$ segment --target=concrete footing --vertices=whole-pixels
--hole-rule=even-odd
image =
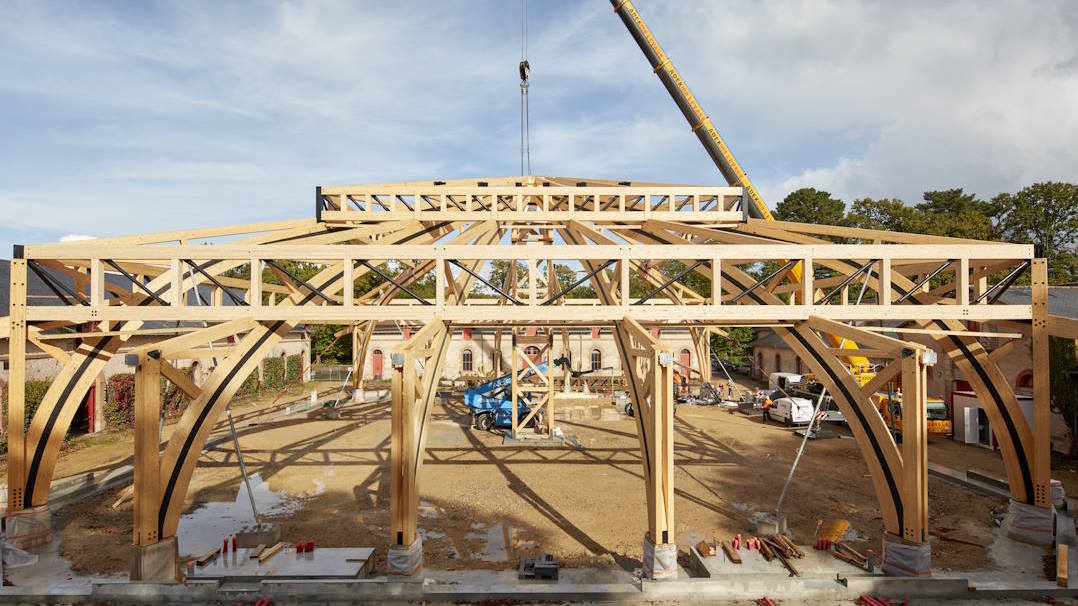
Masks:
[[[178,581],[178,545],[176,537],[171,537],[149,546],[132,545],[132,556],[133,554],[130,576],[131,581],[143,581],[174,582]]]
[[[884,535],[883,542],[881,569],[884,573],[896,576],[931,576],[931,549],[928,543],[914,545],[903,542],[899,538],[889,535]]]
[[[236,543],[238,548],[253,548],[259,545],[270,546],[274,545],[281,540],[281,530],[279,525],[270,523],[263,523],[255,526],[245,527],[236,534]]]
[[[1045,508],[1018,502],[1011,500],[1008,507],[1008,512],[1003,524],[1007,536],[1012,539],[1037,545],[1051,545],[1054,538],[1054,512],[1051,507]]]
[[[362,403],[365,401],[364,394],[364,389],[354,389],[352,395],[352,399],[353,403]]]
[[[411,545],[403,546],[390,546],[387,553],[387,572],[389,575],[409,577],[415,576],[422,569],[422,541],[418,536]]]
[[[20,549],[24,549],[49,542],[51,538],[51,511],[47,505],[12,512],[8,512],[6,542]]]
[[[645,577],[655,580],[676,579],[678,575],[677,550],[676,544],[656,544],[652,543],[650,535],[646,534],[643,543],[643,573]]]

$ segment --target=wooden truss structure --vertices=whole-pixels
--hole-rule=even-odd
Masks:
[[[481,325],[501,326],[514,340],[513,369],[525,339],[515,328],[534,325],[549,345],[554,331],[568,325],[611,326],[636,416],[647,495],[649,540],[661,544],[674,542],[672,353],[653,329],[680,325],[693,331],[703,376],[709,376],[707,332],[740,324],[774,329],[825,385],[847,419],[869,467],[887,531],[915,544],[925,541],[927,489],[923,417],[926,346],[950,356],[980,397],[1004,456],[1013,500],[1047,507],[1049,484],[1047,334],[1053,320],[1046,315],[1046,267],[1030,246],[752,219],[741,188],[536,177],[505,178],[317,188],[314,218],[16,248],[11,269],[8,512],[45,506],[60,444],[81,401],[107,362],[136,334],[154,341],[126,354],[138,377],[135,444],[136,545],[148,546],[175,535],[188,485],[210,430],[241,383],[287,331],[304,322],[350,325],[357,359],[362,360],[377,322],[405,322],[423,327],[392,353],[392,519],[396,545],[411,545],[416,536],[419,474],[435,391],[454,327]],[[1027,424],[1010,384],[967,323],[989,321],[1029,325],[1034,342],[1035,426]],[[24,433],[24,371],[28,342],[54,356],[63,366]],[[906,432],[900,449],[868,396],[898,375],[906,388]],[[157,442],[161,375],[182,388],[192,399],[170,440]],[[198,388],[173,366],[176,360],[204,356],[212,343],[221,359],[205,384]],[[1003,304],[999,296],[1025,271],[1033,272],[1033,304]],[[31,272],[55,291],[57,305],[27,305],[25,286]],[[849,371],[852,363],[878,365],[874,380],[863,386]],[[554,372],[549,366],[539,386],[514,382],[514,391],[552,389]],[[495,261],[510,261],[510,276],[493,284],[490,269]],[[553,274],[558,263],[570,267],[579,278],[563,284]],[[288,270],[298,261],[318,270],[305,280]],[[212,293],[206,305],[190,304],[195,289]],[[72,350],[49,345],[62,339],[78,339]],[[595,295],[579,300],[573,292],[589,286]],[[376,285],[365,292],[355,287],[362,279]]]

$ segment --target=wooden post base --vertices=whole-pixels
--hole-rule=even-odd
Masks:
[[[1009,502],[1008,513],[1003,524],[1006,535],[1013,540],[1038,545],[1051,545],[1055,537],[1053,530],[1054,513],[1051,507],[1045,508],[1018,502],[1012,500]]]
[[[652,543],[650,534],[645,534],[643,545],[643,572],[646,577],[653,580],[663,580],[674,579],[678,578],[677,547],[675,543],[657,544]]]
[[[15,547],[22,549],[44,544],[51,540],[51,509],[45,505],[9,513],[7,521],[7,529],[6,542]]]
[[[170,537],[148,546],[132,545],[132,563],[130,573],[130,581],[178,582],[178,545],[176,537]]]
[[[893,535],[885,534],[882,543],[882,554],[881,569],[884,573],[895,576],[931,576],[931,549],[929,543],[914,544],[906,542]]]
[[[401,546],[390,546],[387,553],[387,573],[395,576],[414,577],[422,571],[422,540],[418,536],[411,545]]]

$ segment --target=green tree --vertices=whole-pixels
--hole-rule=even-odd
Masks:
[[[865,229],[870,229],[905,232],[910,233],[923,233],[925,228],[923,218],[916,210],[897,198],[881,199],[864,198],[854,201],[846,220],[850,226]]]
[[[720,359],[726,360],[736,363],[741,363],[751,359],[752,354],[750,344],[756,337],[755,329],[747,327],[733,327],[726,329],[726,338],[712,332],[709,339],[712,352]]]
[[[924,193],[924,201],[914,208],[924,214],[923,233],[943,236],[987,240],[997,239],[998,231],[992,220],[997,210],[996,205],[992,202],[981,201],[973,194],[964,193],[962,188],[948,190],[928,191]]]
[[[1041,182],[1024,188],[1015,194],[1000,193],[993,201],[999,210],[998,224],[1002,237],[1013,242],[1035,244],[1040,248],[1044,257],[1048,259],[1049,279],[1051,283],[1068,283],[1078,278],[1078,259],[1075,254],[1075,249],[1078,244],[1078,185],[1060,182]]]
[[[316,362],[334,362],[343,363],[351,361],[352,349],[352,339],[349,333],[338,339],[335,335],[344,328],[343,326],[326,324],[314,324],[309,327],[312,345],[312,353]]]
[[[582,268],[581,273],[575,271],[567,265],[555,263],[554,266],[557,283],[557,293],[570,287],[587,273],[586,268]],[[590,298],[596,298],[596,294],[590,279],[585,281],[565,294],[565,298],[575,298],[579,299]],[[553,291],[550,295],[557,294]]]
[[[774,216],[779,220],[826,225],[842,226],[846,224],[845,215],[846,210],[844,201],[832,197],[829,192],[807,187],[791,192],[775,208]]]

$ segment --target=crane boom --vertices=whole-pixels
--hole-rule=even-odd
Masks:
[[[753,203],[748,210],[751,217],[760,219],[773,220],[771,213],[744,171],[740,166],[708,117],[704,112],[642,19],[630,0],[610,0],[612,5],[654,69],[657,75],[689,123],[692,129],[730,186],[742,186],[748,193]]]
[[[706,114],[666,55],[630,0],[610,0],[614,9],[652,66],[654,71],[689,123],[692,129],[730,186],[741,186],[747,191],[752,202],[747,210],[750,217],[770,221],[775,219],[746,174],[742,169]],[[862,356],[844,356],[852,368],[863,368],[869,365],[869,360]],[[845,349],[858,350],[857,345],[845,339],[839,340],[832,335],[827,335],[832,344]],[[791,280],[800,284],[802,268],[799,262],[790,272]],[[858,377],[863,382],[871,377],[866,374]]]

